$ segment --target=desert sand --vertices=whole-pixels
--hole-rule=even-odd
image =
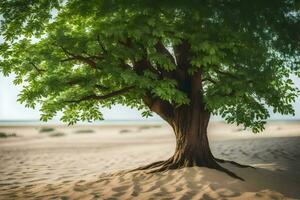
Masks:
[[[234,161],[253,166],[256,168],[240,168],[230,164],[223,164],[224,167],[230,169],[246,181],[241,181],[230,177],[226,174],[212,169],[195,167],[150,174],[140,171],[126,174],[124,170],[132,169],[152,162],[169,158],[173,153],[175,146],[175,141],[172,131],[166,124],[152,123],[141,125],[106,125],[75,126],[71,127],[61,126],[0,126],[0,132],[17,137],[0,138],[0,199],[109,199],[155,199],[179,199],[183,200],[198,199],[300,199],[300,121],[283,122],[275,121],[267,124],[266,129],[263,133],[253,134],[238,127],[220,122],[211,122],[209,129],[209,137],[213,154],[217,157]]]

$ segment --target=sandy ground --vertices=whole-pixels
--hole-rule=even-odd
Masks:
[[[245,182],[234,179],[221,172],[211,169],[194,167],[153,174],[147,174],[143,172],[123,173],[119,170],[130,169],[156,161],[166,159],[172,155],[175,147],[175,141],[171,129],[166,125],[162,124],[103,126],[77,126],[73,127],[55,126],[53,131],[38,126],[0,127],[0,131],[9,134],[16,133],[17,137],[0,138],[0,199],[107,199],[179,199],[183,200],[198,199],[300,199],[300,121],[291,122],[269,122],[265,132],[256,135],[242,129],[219,122],[211,123],[209,130],[212,151],[216,157],[227,159],[254,166],[257,168],[238,168],[229,164],[222,165],[245,179]]]

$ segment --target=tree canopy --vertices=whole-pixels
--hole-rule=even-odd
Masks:
[[[206,109],[211,113],[220,115],[229,123],[241,124],[257,132],[261,131],[266,120],[269,116],[268,106],[280,114],[294,114],[292,104],[299,93],[291,78],[293,74],[300,77],[300,1],[288,0],[256,0],[250,1],[228,0],[171,1],[127,0],[90,0],[86,1],[74,0],[4,0],[0,2],[1,36],[5,40],[0,46],[0,69],[4,75],[16,73],[15,84],[25,84],[19,96],[19,101],[32,108],[41,103],[42,120],[49,120],[59,112],[63,113],[61,120],[72,124],[80,120],[95,120],[102,119],[101,108],[119,104],[144,110],[143,115],[150,116],[152,108],[147,103],[149,99],[162,101],[176,108],[190,103],[189,89],[186,79],[200,72],[199,83]]]

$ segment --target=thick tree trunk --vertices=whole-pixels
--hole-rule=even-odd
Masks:
[[[185,106],[175,110],[175,114],[172,126],[175,134],[176,140],[176,147],[175,152],[172,158],[172,162],[179,167],[203,166],[206,167],[215,168],[217,165],[212,154],[210,150],[209,143],[207,136],[207,128],[210,116],[210,114],[203,109],[205,108],[195,105]]]
[[[150,172],[156,172],[165,171],[171,169],[177,169],[185,167],[191,167],[195,166],[213,168],[224,172],[233,177],[244,180],[220,165],[216,162],[228,162],[220,159],[215,159],[210,150],[207,134],[207,129],[210,117],[210,113],[205,108],[202,95],[202,89],[200,73],[197,73],[190,81],[187,85],[187,93],[189,93],[190,103],[187,105],[182,105],[178,107],[174,107],[169,103],[159,99],[145,98],[144,102],[150,109],[158,114],[171,125],[174,131],[176,139],[176,148],[173,156],[165,161],[159,161],[143,167],[140,167],[134,170],[150,170]],[[232,162],[230,163],[237,164]],[[242,166],[242,165],[236,164]]]
[[[215,159],[210,150],[209,143],[207,135],[207,127],[209,122],[210,114],[204,110],[204,107],[183,106],[174,110],[174,117],[172,120],[168,120],[173,128],[175,134],[176,140],[176,146],[175,151],[173,156],[167,160],[163,161],[159,161],[148,165],[143,167],[140,167],[132,171],[141,170],[150,170],[151,173],[156,172],[160,172],[174,169],[178,169],[186,167],[192,167],[196,166],[201,167],[206,167],[219,170],[224,172],[233,177],[238,179],[243,180],[243,179],[226,169],[219,165],[216,160],[219,162],[228,162],[220,159]],[[230,163],[243,167],[243,165],[240,165],[234,162]]]
[[[209,144],[207,136],[207,129],[210,117],[210,113],[206,109],[203,101],[202,92],[201,73],[197,72],[192,78],[190,82],[190,89],[186,92],[190,93],[190,100],[191,100],[189,105],[184,105],[174,109],[172,122],[171,124],[175,133],[176,139],[176,148],[175,153],[173,157],[173,162],[180,166],[184,167],[197,166],[203,166],[208,167],[215,168],[219,165],[215,161],[212,154],[210,150]]]

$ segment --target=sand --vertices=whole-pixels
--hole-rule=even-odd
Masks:
[[[77,126],[73,127],[57,126],[51,126],[56,130],[52,131],[39,132],[43,128],[36,126],[14,126],[0,127],[0,132],[4,132],[9,134],[16,133],[17,137],[0,138],[0,199],[123,199],[247,199],[300,199],[300,121],[282,122],[269,122],[265,132],[256,135],[237,127],[220,122],[212,122],[209,129],[209,137],[213,154],[217,157],[232,160],[255,167],[255,169],[249,168],[239,168],[230,164],[222,165],[231,170],[246,180],[245,182],[230,177],[224,173],[212,169],[195,167],[152,174],[148,174],[142,171],[138,172],[126,173],[122,170],[130,169],[168,158],[173,154],[175,142],[171,129],[165,124],[90,126]]]

